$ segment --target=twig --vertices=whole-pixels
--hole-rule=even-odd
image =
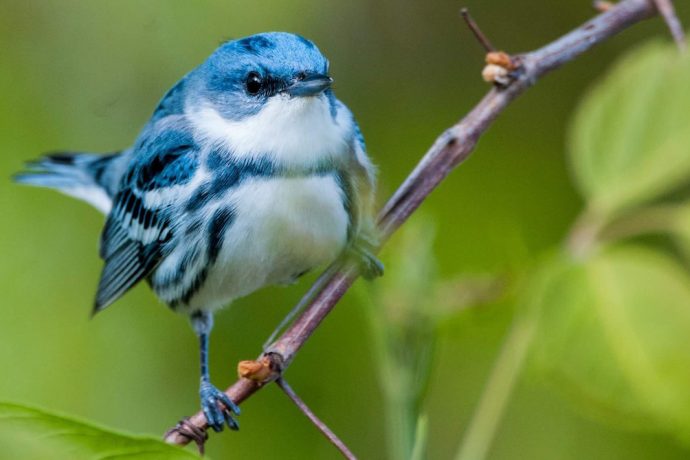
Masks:
[[[470,156],[479,138],[510,103],[547,73],[574,59],[591,48],[636,23],[653,16],[657,12],[650,0],[623,0],[610,10],[601,14],[564,36],[540,49],[520,56],[521,68],[516,73],[515,79],[505,88],[493,88],[468,115],[446,131],[439,137],[412,172],[380,212],[378,221],[383,243],[396,231],[451,171]],[[263,356],[278,360],[281,370],[288,366],[300,349],[353,283],[358,275],[355,268],[349,267],[341,271],[327,276],[323,288],[315,294],[311,303],[299,317],[275,343],[268,347]],[[238,404],[249,397],[266,383],[241,378],[225,392]],[[168,443],[187,444],[189,439],[172,430],[165,438]],[[188,421],[203,429],[207,427],[204,413],[200,412],[191,417]]]
[[[673,4],[671,0],[653,0],[659,12],[665,21],[671,33],[671,34],[679,49],[683,53],[687,52],[687,45],[685,35],[681,24],[675,12]]]
[[[330,277],[338,269],[337,262],[330,265],[312,286],[309,290],[283,319],[279,325],[274,330],[269,337],[264,343],[262,348],[265,352],[269,346],[273,343],[278,336],[294,319],[297,315],[307,307],[315,294],[323,288]]]
[[[475,37],[485,50],[487,52],[492,52],[496,50],[496,49],[471,16],[469,12],[468,8],[462,8],[460,12],[462,17],[466,23],[468,27]]]
[[[347,447],[309,408],[294,391],[284,378],[277,378],[276,383],[295,404],[317,428],[342,454],[347,460],[356,460],[355,456]]]

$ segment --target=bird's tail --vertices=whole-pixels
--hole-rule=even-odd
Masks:
[[[114,177],[113,170],[117,159],[121,156],[120,152],[107,155],[101,155],[86,153],[61,152],[47,155],[37,160],[28,162],[25,170],[17,174],[13,178],[16,182],[21,184],[56,189],[65,194],[85,201],[107,214],[111,208]]]

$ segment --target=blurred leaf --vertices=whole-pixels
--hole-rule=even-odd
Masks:
[[[437,331],[435,317],[435,289],[437,285],[437,271],[433,245],[435,231],[430,221],[417,218],[410,221],[403,231],[395,237],[384,253],[390,257],[386,262],[388,267],[394,267],[379,281],[370,285],[369,306],[366,310],[370,320],[380,384],[384,395],[388,454],[392,459],[410,459],[415,455],[422,455],[426,439],[417,437],[424,432],[425,425],[420,417],[420,408],[430,378],[432,359],[437,339]]]
[[[537,369],[559,388],[585,403],[577,405],[616,423],[632,427],[669,432],[685,440],[690,440],[690,313],[690,280],[683,268],[662,254],[635,247],[620,247],[605,251],[580,264],[558,261],[547,268],[538,279],[532,298],[541,315],[532,355]]]
[[[384,307],[387,321],[391,321],[398,327],[414,327],[421,320],[428,322],[427,318],[431,316],[433,307],[431,300],[437,281],[437,263],[433,248],[434,239],[436,234],[432,219],[416,219],[409,222],[404,230],[397,235],[385,251],[390,261],[385,264],[395,268],[371,286]]]
[[[427,446],[427,420],[420,412],[430,380],[435,349],[439,336],[439,324],[466,309],[495,300],[505,289],[506,280],[495,275],[465,276],[446,282],[439,281],[434,244],[435,232],[432,220],[416,217],[392,240],[385,250],[386,265],[393,268],[380,280],[370,285],[366,303],[370,304],[366,310],[370,320],[380,382],[386,405],[386,425],[389,457],[395,459],[417,459],[425,457]]]
[[[602,82],[591,91],[577,112],[571,135],[570,156],[577,182],[595,212],[606,216],[653,199],[675,188],[690,177],[690,59],[681,56],[673,44],[652,43],[630,53],[619,62]]]
[[[0,402],[0,424],[3,433],[9,431],[20,436],[27,436],[27,442],[35,447],[39,444],[45,444],[52,458],[106,459],[143,460],[194,459],[198,456],[181,448],[169,445],[157,439],[119,433],[83,422],[46,412],[41,410],[10,403]]]
[[[678,209],[672,224],[673,235],[682,253],[685,255],[686,259],[690,260],[690,202]]]
[[[415,434],[414,446],[409,460],[423,460],[426,458],[426,454],[428,439],[428,418],[425,414],[418,417]]]
[[[508,280],[505,276],[483,274],[479,275],[462,275],[454,279],[441,282],[436,289],[433,305],[437,321],[447,320],[470,308],[476,307],[498,301],[507,292]]]

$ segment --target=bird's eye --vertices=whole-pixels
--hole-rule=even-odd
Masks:
[[[247,92],[252,95],[256,95],[261,91],[263,84],[261,77],[257,72],[250,72],[247,77],[245,84]]]

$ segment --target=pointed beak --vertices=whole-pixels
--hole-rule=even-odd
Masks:
[[[294,97],[302,97],[315,96],[330,88],[333,82],[332,78],[326,75],[315,73],[308,73],[298,76],[285,90],[286,93]]]

